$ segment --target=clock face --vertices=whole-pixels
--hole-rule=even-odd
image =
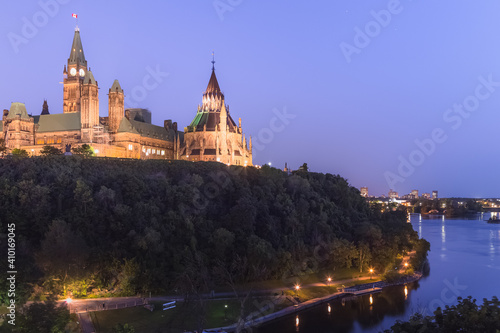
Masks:
[[[79,70],[79,75],[82,77],[86,76],[85,75],[85,71],[82,69]]]
[[[70,70],[70,74],[73,76],[75,76],[77,72],[76,69],[77,68],[71,68]]]

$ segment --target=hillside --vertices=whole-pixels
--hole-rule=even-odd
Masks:
[[[290,176],[275,168],[229,167],[219,163],[203,163],[105,159],[55,156],[42,158],[0,158],[0,218],[4,240],[7,223],[16,223],[17,263],[19,267],[22,289],[18,293],[41,295],[50,291],[61,295],[70,292],[75,296],[108,293],[126,295],[142,292],[181,292],[222,283],[222,276],[229,274],[236,282],[243,282],[291,276],[327,269],[356,267],[363,271],[372,265],[380,272],[393,263],[397,255],[417,244],[418,237],[406,220],[405,212],[381,213],[378,209],[372,211],[356,189],[350,186],[345,179],[337,175],[303,172]]]

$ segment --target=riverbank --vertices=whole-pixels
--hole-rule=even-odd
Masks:
[[[296,313],[333,300],[341,299],[345,297],[351,297],[357,294],[363,294],[363,290],[367,293],[373,292],[371,293],[379,292],[384,288],[392,286],[402,285],[415,282],[421,279],[423,275],[419,272],[417,272],[411,276],[406,276],[392,283],[386,282],[381,280],[373,283],[365,284],[346,288],[343,290],[330,295],[309,300],[266,315],[255,318],[256,316],[266,312],[270,312],[275,307],[271,304],[267,304],[261,311],[255,312],[246,317],[244,322],[239,325],[243,329],[247,329],[261,325],[283,317],[292,315]],[[210,329],[206,330],[215,332],[222,331],[229,332],[227,333],[235,332],[238,326],[238,322],[229,326]],[[283,300],[288,298],[285,296],[279,296],[273,304],[280,304]]]

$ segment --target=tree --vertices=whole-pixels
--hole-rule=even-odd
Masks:
[[[59,155],[63,154],[62,150],[58,148],[53,146],[45,145],[40,152],[41,155],[44,156]]]
[[[299,170],[303,171],[308,172],[308,167],[307,163],[304,163],[303,165],[299,167]]]
[[[40,302],[33,303],[25,308],[23,313],[16,314],[18,317],[16,321],[15,332],[26,333],[32,332],[45,333],[64,333],[67,325],[70,321],[70,314],[68,309],[64,306],[58,306],[54,299],[42,303]],[[10,326],[5,320],[3,327],[6,325]]]
[[[4,139],[0,139],[0,156],[4,156],[5,152],[6,154],[7,148],[5,145],[5,141]]]
[[[67,223],[61,220],[54,220],[50,226],[41,244],[41,248],[37,260],[39,267],[47,273],[57,277],[64,283],[68,277],[76,278],[85,268],[85,263],[88,253],[88,248],[85,242],[79,233],[73,231]]]
[[[403,322],[399,321],[388,330],[384,331],[386,333],[418,333],[459,332],[497,332],[500,325],[500,301],[494,296],[491,301],[484,299],[482,305],[477,305],[475,300],[470,295],[467,299],[458,298],[458,304],[453,306],[446,306],[444,310],[440,307],[434,311],[434,316],[428,316],[424,317],[420,314],[413,315],[408,322]]]
[[[80,156],[87,157],[94,156],[94,151],[92,147],[87,144],[83,144],[82,146],[74,148],[72,148],[73,153],[77,155],[82,155]]]
[[[29,156],[27,151],[23,149],[14,148],[12,151],[12,155],[16,157],[27,157]]]
[[[114,332],[117,333],[133,333],[135,332],[135,328],[132,326],[126,323],[127,324],[117,324],[113,329]]]

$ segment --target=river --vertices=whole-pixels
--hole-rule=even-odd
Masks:
[[[418,215],[412,215],[411,222],[418,235],[431,242],[431,249],[429,253],[430,273],[419,281],[407,286],[391,287],[379,293],[355,298],[350,300],[325,303],[292,316],[284,317],[252,331],[260,333],[285,332],[315,333],[330,332],[357,333],[380,332],[391,327],[398,320],[407,320],[415,312],[430,314],[439,306],[452,305],[457,303],[457,297],[473,296],[481,304],[483,298],[500,297],[500,284],[498,278],[500,274],[500,224],[489,224],[484,221],[488,216],[486,214],[472,219],[446,219],[442,217],[427,220]]]

